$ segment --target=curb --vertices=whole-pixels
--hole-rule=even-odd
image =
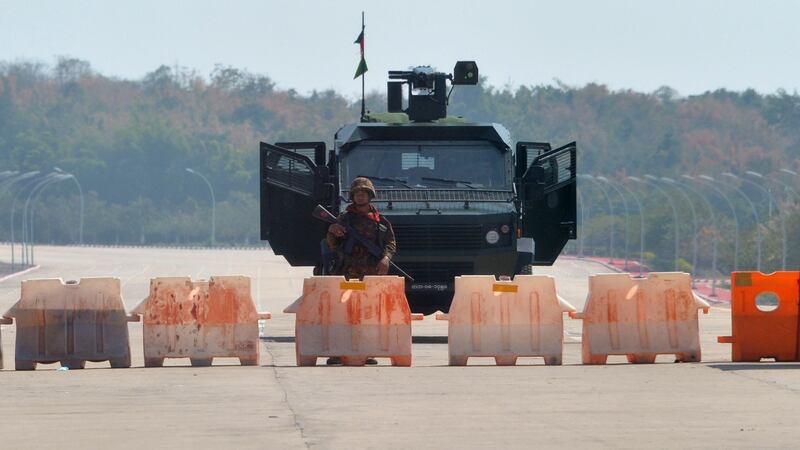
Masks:
[[[597,260],[591,259],[573,257],[569,257],[569,259],[585,261],[599,264],[617,273],[628,273],[634,276],[634,273],[625,271],[618,268]],[[722,305],[729,305],[732,303],[714,298],[701,293],[695,289],[691,289],[695,295],[712,304],[715,306]]]
[[[267,245],[235,246],[215,246],[215,247],[191,245],[145,245],[123,244],[52,244],[42,243],[35,245],[40,246],[75,248],[98,248],[141,249],[170,249],[193,250],[271,250],[271,246]],[[10,242],[0,241],[0,245],[10,245]]]
[[[22,271],[13,273],[2,277],[0,277],[0,282],[3,282],[20,275],[23,275],[34,271],[39,269],[42,266],[38,265],[34,266]]]

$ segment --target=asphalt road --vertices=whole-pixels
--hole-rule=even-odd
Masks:
[[[88,364],[85,370],[55,371],[57,365],[41,366],[36,372],[14,372],[13,367],[14,326],[2,326],[3,347],[6,369],[0,373],[0,448],[95,448],[108,446],[124,448],[407,448],[564,447],[579,448],[797,447],[800,429],[792,418],[800,402],[800,364],[730,364],[730,346],[716,343],[716,336],[730,334],[730,315],[727,309],[714,308],[700,320],[704,362],[693,364],[675,364],[669,356],[661,356],[654,365],[630,365],[621,357],[611,357],[607,366],[580,366],[580,321],[567,319],[563,366],[544,366],[540,359],[521,360],[522,366],[498,368],[490,359],[471,359],[469,367],[447,367],[446,323],[431,318],[412,323],[416,339],[412,368],[380,366],[296,368],[292,341],[294,317],[280,311],[300,295],[303,278],[310,275],[310,269],[293,268],[267,250],[200,250],[43,247],[36,249],[40,270],[0,283],[0,314],[17,301],[20,278],[61,278],[65,280],[89,276],[116,276],[122,280],[125,303],[129,310],[147,296],[150,277],[186,275],[202,279],[212,275],[245,275],[253,278],[252,291],[260,310],[270,310],[275,318],[267,322],[260,367],[239,367],[237,360],[216,360],[214,368],[191,368],[186,360],[168,360],[166,368],[143,369],[140,324],[130,324],[133,369],[109,369],[107,363]],[[554,275],[560,295],[581,310],[586,296],[588,274],[606,271],[602,266],[582,261],[564,260],[540,272]],[[2,256],[9,250],[0,246]]]

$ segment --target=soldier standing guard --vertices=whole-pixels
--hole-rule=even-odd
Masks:
[[[330,225],[326,237],[325,244],[331,253],[335,253],[336,257],[330,267],[329,273],[336,275],[344,275],[347,279],[362,278],[366,275],[387,275],[390,261],[396,251],[396,242],[391,223],[369,202],[377,195],[372,182],[368,178],[358,177],[352,181],[349,193],[351,203],[337,219],[337,223]],[[383,251],[380,256],[374,255],[353,236],[348,234],[348,227]],[[341,357],[332,357],[327,360],[327,365],[342,365]],[[366,364],[371,365],[378,364],[374,358],[368,358]]]
[[[367,275],[387,275],[389,267],[389,262],[396,252],[396,243],[394,233],[390,222],[369,202],[377,195],[372,182],[368,178],[358,177],[352,181],[349,193],[351,203],[337,219],[338,223],[330,225],[326,238],[326,243],[329,250],[336,253],[337,259],[329,273],[336,275],[343,275],[349,279],[356,278],[360,279]],[[347,225],[383,251],[380,257],[374,255],[353,236],[347,236]]]

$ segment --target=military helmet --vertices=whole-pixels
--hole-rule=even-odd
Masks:
[[[372,181],[365,177],[357,177],[352,181],[349,192],[349,197],[350,201],[353,201],[354,195],[357,190],[366,190],[370,195],[370,199],[375,198],[376,196],[376,191],[372,182]]]

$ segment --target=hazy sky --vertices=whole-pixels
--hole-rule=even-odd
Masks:
[[[0,0],[0,60],[34,60],[52,64],[59,54],[88,60],[94,69],[107,76],[139,78],[163,64],[189,67],[207,76],[218,63],[269,75],[281,88],[294,88],[302,93],[333,88],[353,98],[360,92],[360,83],[352,79],[358,60],[358,46],[352,43],[360,31],[362,9],[366,14],[367,89],[385,89],[386,71],[427,64],[449,73],[457,59],[476,59],[482,74],[493,86],[552,84],[556,78],[567,84],[603,83],[615,88],[650,92],[666,84],[685,96],[723,87],[739,91],[750,87],[767,94],[781,88],[794,92],[800,84],[800,1],[586,1],[396,1],[390,2],[343,0],[324,2],[255,0],[227,1],[140,0],[127,2],[108,0]]]

